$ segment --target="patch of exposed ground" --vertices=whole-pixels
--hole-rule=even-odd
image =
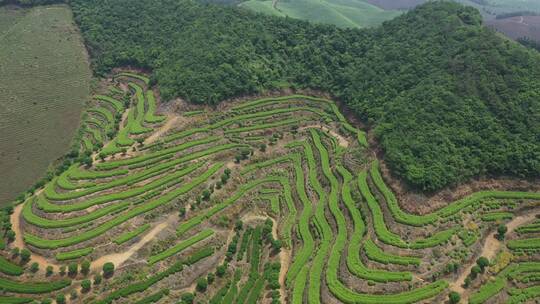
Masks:
[[[99,271],[106,262],[112,262],[117,269],[124,263],[128,260],[139,250],[145,245],[149,242],[154,239],[154,237],[162,231],[167,227],[174,222],[176,215],[170,215],[167,220],[157,225],[153,228],[137,242],[129,247],[128,249],[122,252],[105,255],[92,262],[91,267],[91,271]]]
[[[15,233],[15,239],[11,245],[20,249],[27,248],[24,242],[23,233],[21,229],[21,221],[20,223],[21,214],[24,204],[20,204],[15,207],[13,212],[10,217],[10,220],[12,224],[12,229]],[[48,266],[52,266],[55,271],[59,270],[59,265],[51,262],[46,258],[31,251],[31,258],[29,263],[37,262],[39,266],[39,269],[44,270]],[[36,192],[36,195],[42,192],[40,191]]]
[[[179,116],[167,115],[167,119],[165,123],[157,129],[155,129],[153,133],[149,137],[145,139],[144,144],[146,145],[150,144],[154,142],[160,137],[168,132],[172,127],[176,125],[179,120],[181,119]]]
[[[349,145],[349,141],[344,137],[333,130],[330,129],[322,125],[318,124],[316,125],[311,125],[303,127],[299,129],[300,131],[311,128],[315,128],[320,129],[334,137],[338,140],[338,144],[346,149]]]
[[[487,237],[481,250],[469,264],[463,270],[459,276],[455,281],[451,282],[449,288],[452,290],[462,294],[462,299],[460,303],[466,303],[469,295],[469,291],[464,289],[462,286],[464,283],[466,278],[470,273],[473,266],[476,265],[476,258],[482,256],[488,258],[490,261],[495,258],[496,255],[504,244],[495,237],[495,232],[491,232]],[[535,220],[538,213],[536,212],[518,216],[506,224],[508,230],[507,234],[509,234],[515,230],[518,227],[524,224]]]

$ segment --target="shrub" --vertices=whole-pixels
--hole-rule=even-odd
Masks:
[[[60,293],[56,295],[56,300],[57,304],[64,304],[66,303],[66,299],[64,294],[62,293]]]
[[[88,279],[84,279],[81,283],[81,287],[83,292],[88,292],[91,288],[91,281]]]
[[[223,265],[219,265],[216,270],[216,275],[221,278],[222,277],[225,275],[227,269],[227,265],[225,264],[221,264]]]
[[[85,275],[87,275],[88,274],[90,270],[90,266],[91,264],[88,260],[84,260],[81,264],[81,273]]]
[[[182,302],[188,304],[193,304],[195,296],[191,293],[183,293],[181,297]]]
[[[98,273],[98,275],[97,273],[94,277],[94,285],[99,285],[101,283],[102,279],[102,275]]]
[[[108,262],[103,265],[103,276],[107,278],[111,277],[114,273],[115,267],[113,263],[109,262]]]
[[[71,276],[76,276],[78,272],[78,264],[74,262],[73,262],[68,265],[68,275]]]
[[[53,273],[53,267],[50,265],[46,267],[46,276],[51,276]]]
[[[39,264],[35,262],[31,264],[30,271],[34,273],[36,273],[39,269]]]
[[[497,229],[497,233],[496,238],[502,241],[503,240],[504,240],[506,232],[508,231],[508,229],[505,224],[500,224]]]
[[[20,253],[21,259],[22,262],[25,263],[29,261],[31,256],[31,252],[27,249],[26,248],[22,249]]]
[[[8,229],[5,235],[9,243],[13,242],[15,239],[15,233],[14,231],[10,229],[9,231]]]
[[[185,216],[186,212],[186,208],[184,207],[180,207],[179,212],[179,217],[182,218]]]
[[[472,279],[475,279],[479,273],[480,274],[482,272],[481,268],[477,265],[476,265],[471,268],[471,272],[470,275]]]
[[[449,293],[449,300],[451,304],[458,304],[460,302],[461,298],[460,294],[456,292],[453,291]]]
[[[488,259],[484,257],[479,257],[476,262],[476,264],[480,267],[482,272],[485,270],[485,267],[489,266],[490,263]]]
[[[77,290],[72,290],[70,294],[70,299],[72,302],[76,299],[78,298],[78,294]]]
[[[208,286],[208,282],[206,278],[200,278],[197,280],[196,287],[197,291],[202,292],[206,291],[206,290]]]

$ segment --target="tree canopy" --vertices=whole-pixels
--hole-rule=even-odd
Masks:
[[[418,189],[430,191],[465,181],[475,176],[509,174],[520,177],[538,177],[540,173],[540,54],[499,36],[482,25],[481,16],[475,9],[450,2],[429,2],[374,29],[344,29],[283,18],[270,17],[231,7],[197,3],[185,0],[71,0],[71,5],[91,55],[96,74],[105,74],[115,67],[131,65],[152,71],[152,80],[159,85],[162,98],[166,100],[179,96],[191,102],[214,104],[233,97],[289,87],[295,89],[315,89],[328,92],[347,104],[371,129],[384,149],[386,161],[397,175]]]

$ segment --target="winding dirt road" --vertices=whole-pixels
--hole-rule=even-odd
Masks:
[[[91,271],[94,272],[100,271],[104,263],[111,262],[118,268],[130,258],[147,243],[153,239],[156,235],[171,224],[175,218],[175,214],[168,216],[167,220],[162,222],[157,225],[140,240],[124,251],[119,253],[114,253],[103,256],[92,262],[91,267]],[[24,241],[20,223],[21,212],[24,204],[20,204],[14,208],[14,211],[10,218],[11,219],[12,227],[16,235],[16,237],[12,245],[19,248],[19,249],[26,248]],[[48,265],[52,266],[55,271],[58,271],[60,265],[50,261],[50,260],[42,256],[32,252],[30,263],[35,262],[40,266],[40,270],[44,271]]]
[[[12,245],[20,249],[26,248],[23,237],[23,234],[21,228],[20,218],[24,203],[21,203],[15,207],[13,212],[10,217],[10,220],[12,224],[12,228],[15,233],[15,239]],[[55,272],[59,270],[59,264],[52,263],[42,256],[32,252],[29,264],[34,262],[38,263],[40,271],[45,271],[47,266],[52,266]],[[39,191],[35,194],[37,195],[42,191]]]
[[[115,268],[118,268],[124,263],[128,260],[139,250],[145,245],[153,239],[159,233],[170,225],[174,219],[176,215],[173,214],[169,216],[167,220],[155,226],[155,227],[136,243],[131,246],[126,250],[122,252],[105,255],[92,262],[91,267],[91,271],[100,271],[104,263],[108,262],[112,262],[115,266]]]
[[[144,144],[147,145],[152,143],[156,141],[160,136],[164,134],[172,128],[177,122],[180,118],[179,116],[168,115],[165,124],[164,124],[152,133],[149,137],[145,139]]]
[[[489,259],[490,261],[494,258],[504,244],[495,238],[495,232],[491,232],[487,237],[480,253],[477,255],[478,257],[483,256]],[[459,293],[462,295],[462,299],[460,303],[468,303],[468,294],[462,286],[466,278],[469,274],[473,266],[476,265],[476,259],[474,259],[461,273],[459,277],[455,281],[451,282],[449,287],[450,289]],[[528,222],[533,221],[538,213],[532,213],[525,215],[516,217],[512,220],[506,224],[508,229],[507,234],[511,233],[518,227]]]

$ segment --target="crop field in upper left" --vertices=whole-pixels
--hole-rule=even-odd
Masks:
[[[66,6],[49,6],[30,9],[0,8],[0,122],[0,171],[4,177],[0,179],[0,204],[11,200],[17,195],[28,188],[44,175],[49,164],[66,152],[80,121],[80,114],[89,93],[90,72],[84,47],[73,21],[70,9]]]

